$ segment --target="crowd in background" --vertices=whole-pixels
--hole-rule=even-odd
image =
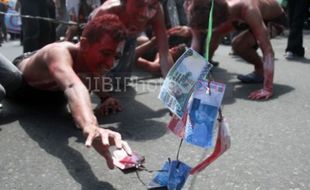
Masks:
[[[25,52],[33,51],[39,49],[45,45],[60,39],[71,41],[77,40],[81,32],[81,28],[75,25],[57,24],[42,20],[35,19],[21,18],[7,15],[7,20],[11,20],[12,24],[5,20],[5,16],[0,13],[0,46],[4,41],[20,38]],[[39,16],[64,21],[72,21],[78,23],[86,23],[89,15],[94,10],[107,0],[42,0],[38,1],[34,0],[0,0],[0,12],[17,13],[24,15]],[[183,6],[184,0],[163,0],[162,2],[165,14],[166,27],[169,28],[180,25],[187,25],[187,18]],[[310,29],[310,10],[309,5],[305,13],[305,18],[304,20],[298,17],[299,27],[303,24],[303,29]],[[280,2],[287,13],[292,12],[292,5],[299,2],[283,0],[278,2]],[[222,43],[229,45],[235,33],[231,33],[222,39]],[[152,32],[145,31],[149,38],[151,38]],[[287,27],[289,27],[292,22],[287,22]],[[296,28],[296,26],[291,26],[291,28]],[[294,20],[292,16],[290,20]]]

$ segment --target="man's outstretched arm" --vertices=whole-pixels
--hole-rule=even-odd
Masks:
[[[81,128],[86,139],[85,145],[89,148],[92,144],[99,154],[101,154],[106,160],[109,168],[113,168],[113,162],[109,150],[109,146],[114,145],[121,150],[123,148],[128,154],[132,153],[130,148],[126,142],[122,140],[120,134],[107,129],[100,128],[97,121],[92,109],[91,102],[88,90],[73,70],[72,67],[72,61],[69,52],[64,55],[65,50],[61,50],[60,48],[55,49],[51,51],[47,57],[49,61],[48,67],[51,75],[66,95],[71,112],[76,125]]]

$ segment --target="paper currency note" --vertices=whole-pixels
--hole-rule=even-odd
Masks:
[[[212,67],[212,65],[207,62],[204,58],[192,49],[187,49],[189,50],[185,51],[170,70],[166,77],[166,78],[161,88],[159,95],[159,99],[161,99],[166,107],[167,107],[175,114],[180,118],[182,118],[185,109],[189,98],[197,81],[204,78],[209,72]]]

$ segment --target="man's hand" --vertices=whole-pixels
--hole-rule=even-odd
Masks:
[[[169,35],[167,36],[174,36],[187,37],[191,37],[192,33],[191,35],[191,29],[189,27],[185,26],[178,26],[174,27],[168,30],[167,34]]]
[[[154,61],[149,61],[141,57],[139,57],[137,61],[137,65],[141,66],[143,68],[152,73],[160,73],[160,66],[159,59],[159,55],[157,52],[156,57]]]
[[[100,106],[99,109],[104,115],[108,115],[110,112],[114,113],[122,111],[122,110],[119,100],[116,99],[112,97],[109,97],[103,101]]]
[[[88,147],[93,146],[97,152],[105,158],[108,166],[111,170],[112,169],[114,168],[113,159],[112,161],[111,153],[109,149],[110,146],[115,145],[117,149],[121,149],[125,150],[128,155],[132,155],[132,151],[127,142],[122,140],[121,135],[118,133],[110,130],[97,127],[89,127],[83,130],[83,132],[87,139],[86,140],[85,145]]]
[[[265,99],[266,100],[270,98],[273,94],[272,90],[262,89],[258,90],[257,90],[251,93],[249,93],[251,94],[247,97],[253,100]]]

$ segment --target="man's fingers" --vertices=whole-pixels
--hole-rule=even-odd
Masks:
[[[121,135],[118,133],[111,131],[109,134],[110,137],[113,138],[114,142],[116,147],[120,149],[122,148],[122,144]]]
[[[265,97],[266,100],[272,97],[272,94],[268,95]]]
[[[252,92],[248,97],[249,99],[253,99],[254,96]]]
[[[91,146],[93,141],[96,136],[95,137],[95,133],[89,133],[89,135],[87,137],[85,144],[88,148],[89,147]]]
[[[108,134],[102,131],[100,131],[101,137],[102,142],[104,146],[109,146],[110,145],[109,141],[109,137]]]
[[[122,147],[127,153],[127,154],[131,156],[132,155],[132,151],[127,142],[126,141],[122,141]]]

